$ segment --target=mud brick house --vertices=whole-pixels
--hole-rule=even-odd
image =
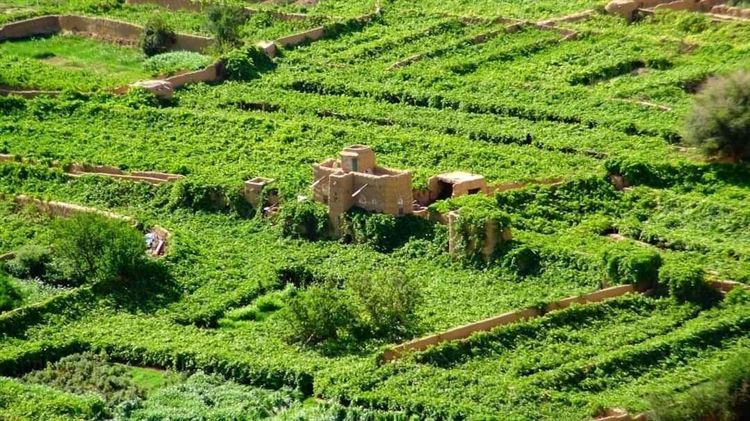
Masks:
[[[331,223],[335,234],[340,233],[340,216],[354,206],[369,211],[390,214],[396,216],[411,214],[413,209],[412,176],[410,171],[391,169],[377,166],[375,153],[368,146],[354,145],[343,149],[338,160],[331,158],[313,166],[314,181],[313,186],[313,200],[328,205]]]

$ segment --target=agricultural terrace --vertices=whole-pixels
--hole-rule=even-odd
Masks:
[[[716,21],[702,13],[658,11],[631,22],[606,14],[600,1],[366,1],[320,0],[236,4],[253,10],[235,24],[232,42],[214,44],[204,53],[167,52],[147,58],[138,46],[67,34],[0,42],[0,87],[62,91],[58,96],[0,96],[0,408],[0,419],[536,419],[591,420],[617,409],[652,419],[714,419],[742,415],[742,399],[730,385],[746,384],[750,321],[750,177],[747,165],[708,158],[686,142],[685,120],[707,79],[748,67],[750,21]],[[311,202],[312,167],[351,145],[370,145],[381,167],[409,170],[417,192],[437,174],[461,171],[485,176],[491,194],[444,199],[428,205],[427,218],[348,212],[343,238],[328,237],[326,206]],[[145,26],[154,15],[176,32],[215,38],[220,31],[206,23],[211,1],[197,8],[168,8],[147,1],[0,1],[0,24],[51,14],[103,17]],[[545,314],[384,361],[385,352],[398,344],[516,310],[529,308]],[[112,89],[132,82],[198,69],[219,60],[232,77],[179,87],[168,100],[137,89],[118,95]],[[487,259],[471,252],[479,237],[465,225],[447,227],[438,221],[450,211],[485,228],[487,220],[513,232]],[[19,205],[19,195],[86,206],[130,218],[49,214],[44,207]],[[551,312],[551,302],[629,283],[640,292]],[[324,38],[280,49],[277,58],[265,57],[255,44],[323,26]],[[145,257],[142,237],[155,225],[169,231],[166,254]],[[259,176],[274,180],[256,203],[249,203],[242,183]],[[591,9],[584,19],[545,26],[535,23]],[[447,253],[455,231],[464,229],[463,253]],[[740,286],[722,295],[710,283],[731,280]],[[100,175],[82,175],[74,164],[87,164]],[[128,181],[126,174],[146,174],[147,182]]]

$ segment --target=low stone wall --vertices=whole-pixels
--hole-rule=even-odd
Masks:
[[[126,0],[126,3],[135,5],[152,4],[157,5],[172,10],[181,10],[198,13],[203,11],[207,5],[199,1],[183,0]],[[289,13],[271,10],[265,11],[265,10],[249,8],[245,7],[244,10],[249,15],[260,13],[267,13],[277,19],[286,21],[307,19],[308,15],[300,13]]]
[[[39,96],[57,96],[62,92],[58,91],[34,90],[27,90],[21,89],[19,90],[3,88],[0,88],[0,95],[5,96],[13,95],[16,96],[20,96],[26,98],[33,98]]]
[[[392,361],[398,359],[405,353],[423,350],[431,346],[448,341],[465,339],[477,332],[489,331],[497,327],[535,318],[547,312],[563,309],[575,304],[593,303],[635,292],[637,291],[633,285],[622,285],[604,289],[585,295],[567,298],[547,305],[544,311],[532,308],[509,312],[477,322],[458,327],[433,335],[398,345],[386,351],[383,355],[384,361]]]
[[[124,44],[135,45],[139,42],[143,30],[142,26],[121,21],[103,18],[79,16],[75,15],[51,15],[10,23],[0,27],[0,40],[28,38],[33,36],[50,35],[62,32],[101,39]],[[212,42],[211,38],[187,34],[177,34],[175,43],[172,47],[173,50],[181,50],[197,52],[203,52]]]
[[[202,11],[204,7],[202,3],[198,1],[184,0],[126,0],[127,4],[135,5],[152,4],[158,5],[165,8],[173,10],[183,10],[193,12],[198,12]]]
[[[283,47],[288,47],[298,45],[306,42],[319,40],[325,36],[325,28],[321,26],[302,32],[277,39],[275,43]]]
[[[60,32],[61,28],[58,16],[44,16],[5,24],[4,26],[0,26],[0,41],[11,39],[20,39],[35,36],[51,35]]]
[[[191,83],[208,82],[218,81],[221,77],[221,63],[217,62],[201,70],[197,71],[180,74],[164,79],[168,82],[172,84],[173,88],[177,88]]]
[[[144,171],[127,173],[115,167],[100,165],[93,166],[82,164],[74,164],[66,169],[66,173],[74,177],[89,175],[102,176],[119,179],[144,182],[156,185],[175,181],[185,177],[181,175],[156,172],[152,172]]]
[[[41,211],[53,216],[64,217],[70,217],[74,215],[83,213],[96,214],[109,218],[135,223],[134,219],[130,217],[117,214],[111,212],[69,203],[50,201],[45,201],[23,195],[15,197],[16,204],[23,206],[33,206],[37,208]]]

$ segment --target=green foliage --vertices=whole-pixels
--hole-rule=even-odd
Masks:
[[[64,392],[51,387],[23,383],[15,379],[5,378],[0,378],[0,410],[5,418],[11,420],[36,420],[55,421],[88,420],[97,419],[104,414],[104,406],[101,400],[94,395],[89,394],[82,396]]]
[[[27,244],[17,250],[14,258],[5,264],[6,270],[12,275],[17,278],[46,278],[49,273],[53,255],[48,248],[33,244]]]
[[[155,13],[148,21],[145,26],[140,42],[140,47],[143,51],[145,55],[149,57],[165,53],[169,50],[176,41],[176,34],[174,30],[161,15]]]
[[[223,56],[225,74],[227,79],[239,81],[248,81],[258,78],[261,74],[274,68],[276,64],[257,47],[245,47],[247,48],[235,49]]]
[[[326,238],[329,234],[329,222],[327,206],[311,201],[303,201],[301,202],[286,202],[281,208],[279,215],[279,220],[281,225],[282,235],[286,237],[308,239],[306,240],[314,241]]]
[[[727,159],[733,162],[737,162],[750,157],[750,100],[750,71],[740,70],[728,76],[714,79],[708,82],[696,98],[693,108],[686,121],[685,130],[685,136],[687,144],[701,148],[708,155]]]
[[[375,249],[382,252],[389,252],[401,246],[414,239],[424,239],[432,237],[435,224],[422,218],[411,215],[406,215],[398,217],[386,214],[372,213],[357,208],[353,208],[346,213],[342,227],[343,241],[370,245]]]
[[[210,5],[206,11],[206,21],[205,26],[207,31],[213,35],[220,49],[236,47],[241,43],[240,34],[241,25],[247,20],[247,15],[243,7],[239,5],[227,4],[220,3]]]
[[[538,251],[525,245],[518,245],[518,246],[511,248],[502,258],[503,265],[520,276],[527,276],[537,274],[541,268],[541,257]]]
[[[23,298],[17,286],[13,283],[11,279],[1,272],[0,273],[0,312],[10,310],[18,306],[21,302]]]
[[[662,264],[662,259],[658,252],[654,250],[640,246],[634,246],[625,244],[606,251],[603,257],[608,276],[611,281],[618,283],[636,284],[643,287],[654,286],[659,278],[659,269]]]
[[[353,317],[345,295],[342,290],[337,289],[335,285],[324,284],[322,285],[312,285],[292,297],[287,306],[287,317],[293,332],[293,338],[306,344],[314,344],[330,339],[336,339],[350,327]]]
[[[354,276],[346,281],[346,289],[351,292],[355,313],[359,319],[355,334],[383,338],[405,338],[418,322],[416,314],[419,306],[423,299],[422,286],[419,281],[409,277],[397,271],[380,271],[372,274],[363,274]]]
[[[309,344],[338,339],[345,335],[350,335],[359,339],[375,338],[386,339],[405,338],[418,322],[416,312],[423,299],[422,286],[418,280],[409,278],[396,271],[379,271],[374,273],[356,275],[349,278],[341,289],[335,282],[329,281],[308,286],[307,289],[297,291],[289,303],[286,317],[294,332],[293,339]]]
[[[182,71],[190,71],[199,70],[211,64],[211,58],[207,56],[197,53],[185,51],[175,51],[152,56],[146,59],[143,63],[143,67],[153,75],[157,76],[170,76]]]
[[[188,421],[200,419],[211,420],[256,420],[269,418],[295,403],[298,398],[298,394],[288,389],[272,391],[241,385],[227,380],[217,375],[206,374],[199,372],[191,376],[184,382],[158,390],[149,399],[138,404],[122,408],[119,414],[122,419],[139,420],[150,420],[163,419]]]
[[[657,421],[676,421],[690,419],[708,419],[725,421],[742,420],[750,406],[750,368],[747,364],[750,352],[743,350],[734,355],[719,368],[708,380],[693,387],[684,393],[653,398],[652,403]]]
[[[689,302],[705,304],[710,304],[718,299],[716,291],[704,280],[704,271],[699,267],[694,265],[670,263],[663,266],[659,269],[659,283],[667,287],[670,295],[682,302]]]
[[[145,246],[143,236],[125,221],[117,220],[94,214],[83,213],[67,219],[57,219],[53,225],[53,246],[55,257],[60,259],[62,265],[69,274],[72,281],[79,284],[94,281],[109,281],[117,279],[135,279],[145,267]]]
[[[32,372],[24,376],[25,382],[47,385],[78,395],[93,394],[99,395],[107,404],[110,410],[123,403],[137,401],[145,397],[144,392],[131,380],[129,371],[123,366],[108,363],[104,355],[87,352],[65,357],[54,363],[48,363],[44,369]]]

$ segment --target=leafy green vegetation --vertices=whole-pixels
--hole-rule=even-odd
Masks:
[[[206,1],[206,5],[243,6],[260,10],[229,23],[235,16],[215,14],[215,28],[206,27],[207,13],[104,0],[41,1],[0,1],[0,23],[54,13],[105,16],[143,25],[156,14],[177,33],[221,33],[239,48],[220,52],[227,82],[180,87],[167,102],[141,90],[120,97],[101,90],[121,84],[113,79],[84,79],[36,54],[52,44],[75,51],[76,39],[66,36],[0,43],[3,60],[34,64],[27,73],[1,72],[10,87],[72,88],[55,98],[0,97],[0,153],[24,157],[0,161],[0,254],[15,253],[4,265],[20,295],[0,316],[0,376],[0,417],[40,419],[382,419],[590,419],[613,407],[672,420],[703,415],[730,418],[745,409],[746,373],[740,363],[750,342],[750,298],[740,286],[722,297],[710,285],[718,279],[750,284],[750,179],[746,164],[708,160],[698,151],[681,146],[690,138],[683,125],[705,80],[746,67],[750,26],[740,22],[716,22],[693,12],[659,12],[632,23],[601,13],[557,26],[578,32],[573,38],[529,24],[510,32],[503,17],[537,21],[604,5],[590,0],[380,2],[381,12],[365,22],[354,18],[375,11],[376,2],[333,0],[279,4]],[[484,175],[491,192],[430,203],[425,217],[372,214],[353,208],[342,217],[342,238],[332,238],[326,206],[311,200],[312,167],[353,144],[371,145],[380,166],[410,170],[419,196],[432,176],[457,171]],[[546,304],[627,282],[649,290],[590,305],[579,305],[439,345],[384,364],[383,351],[397,344],[523,308],[548,308]],[[143,233],[123,222],[55,218],[15,204],[14,197],[21,195],[73,203],[129,216],[143,227],[163,226],[170,233],[165,256],[145,259]],[[201,66],[206,58],[179,52],[145,58],[138,50],[125,49],[121,56],[149,77]],[[98,176],[70,176],[62,171],[72,163],[111,165],[127,172],[152,171],[184,175],[179,181],[154,185]],[[275,60],[264,55],[255,44],[322,25],[330,29],[323,39],[280,50]],[[256,210],[245,200],[244,182],[256,177],[273,178],[280,204]],[[489,222],[503,235],[491,256],[477,254]],[[457,253],[451,257],[444,213],[457,211]],[[122,48],[85,39],[99,49]]]

